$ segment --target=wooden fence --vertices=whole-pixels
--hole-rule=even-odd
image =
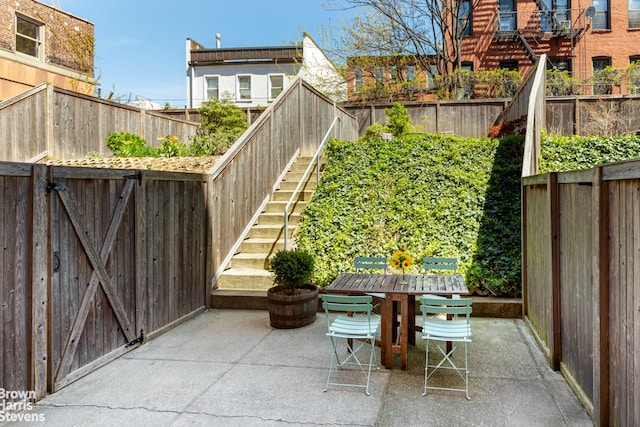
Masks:
[[[110,133],[124,131],[134,133],[143,137],[150,146],[158,146],[157,138],[175,134],[183,141],[187,141],[194,136],[199,126],[197,123],[171,118],[163,114],[100,99],[61,89],[49,84],[43,84],[23,94],[0,103],[0,160],[17,162],[30,162],[47,157],[58,160],[64,160],[82,158],[90,154],[98,154],[109,158],[113,154],[104,141]]]
[[[523,312],[553,368],[562,371],[599,426],[615,426],[636,425],[640,417],[640,277],[640,159],[597,167],[590,170],[540,175],[523,178],[523,259],[522,266],[523,288]]]
[[[135,347],[140,340],[155,336],[198,313],[210,304],[211,287],[292,163],[299,156],[309,156],[315,152],[337,116],[341,125],[332,132],[334,137],[355,138],[357,126],[355,119],[301,80],[297,80],[207,173],[195,174],[140,170],[95,169],[9,162],[0,162],[0,235],[3,249],[0,255],[0,303],[2,307],[2,327],[0,331],[0,387],[8,390],[34,390],[38,398],[58,389]]]

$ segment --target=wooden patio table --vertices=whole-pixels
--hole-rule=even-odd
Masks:
[[[400,354],[400,361],[401,369],[406,370],[408,357],[408,344],[415,345],[415,332],[423,329],[415,324],[415,297],[427,294],[449,297],[469,294],[463,275],[456,274],[430,274],[410,275],[342,273],[325,290],[329,293],[338,293],[352,295],[357,295],[377,293],[384,293],[385,297],[381,305],[381,354],[382,364],[387,368],[393,368],[392,354]],[[396,340],[393,339],[397,318],[394,311],[394,303],[399,304],[400,312],[400,318],[399,329]]]

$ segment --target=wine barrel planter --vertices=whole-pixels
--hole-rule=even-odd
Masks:
[[[270,319],[270,325],[275,328],[286,329],[302,327],[311,324],[315,321],[318,308],[318,288],[313,285],[306,285],[301,288],[299,293],[291,295],[283,292],[279,286],[275,286],[267,290],[268,308]]]

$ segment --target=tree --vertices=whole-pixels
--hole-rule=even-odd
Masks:
[[[339,42],[342,51],[347,57],[358,56],[412,55],[425,69],[430,69],[429,58],[436,56],[438,74],[445,75],[460,67],[462,38],[471,25],[471,13],[476,0],[329,0],[333,8],[344,10],[360,7],[364,13],[363,17],[356,16],[353,20],[345,22],[343,34]]]

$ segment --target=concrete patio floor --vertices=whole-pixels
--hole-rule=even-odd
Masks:
[[[511,319],[472,318],[473,341],[470,345],[470,402],[460,393],[433,390],[425,398],[421,395],[424,370],[424,344],[420,341],[410,350],[408,371],[382,369],[372,372],[371,395],[366,397],[364,390],[334,387],[323,393],[329,366],[331,346],[325,335],[324,315],[320,313],[314,325],[292,330],[279,330],[270,327],[266,310],[214,310],[205,312],[37,403],[28,413],[44,415],[45,422],[2,424],[9,425],[85,426],[437,426],[593,426],[592,420],[561,375],[551,370],[523,321]]]

